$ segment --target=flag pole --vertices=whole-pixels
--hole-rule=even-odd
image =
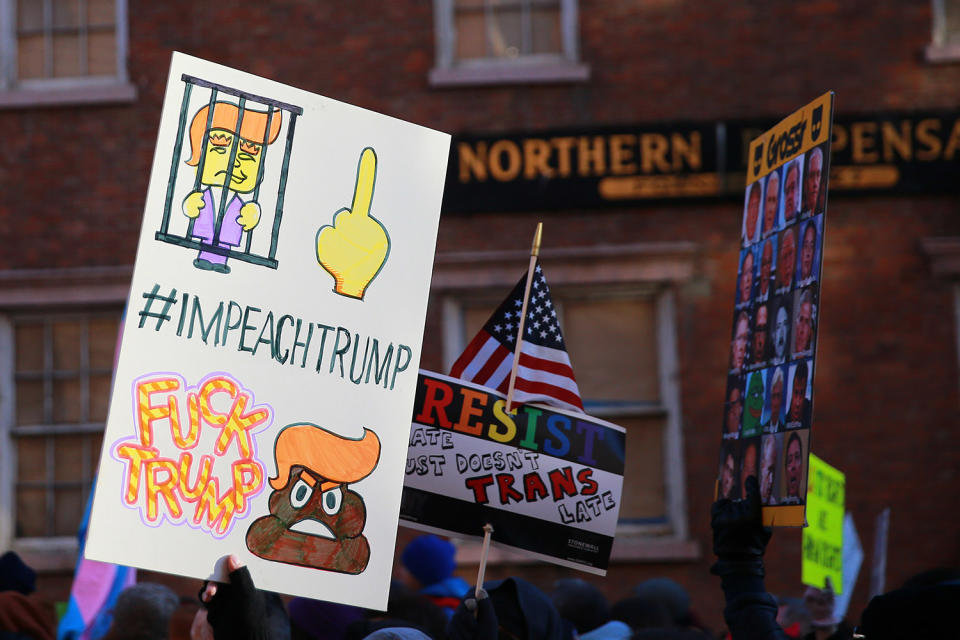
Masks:
[[[542,236],[542,222],[538,222],[532,245],[520,317],[518,325],[518,330],[506,401],[506,410],[509,414],[512,410],[512,403],[522,343],[529,296],[534,275],[534,271],[539,253]]]
[[[491,524],[487,523],[483,526],[484,536],[482,546],[480,563],[478,569],[478,576],[475,588],[475,598],[479,600],[481,590],[483,586],[490,542],[492,532],[495,530]]]

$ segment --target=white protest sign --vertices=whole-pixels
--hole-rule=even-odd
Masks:
[[[222,557],[235,552],[248,565],[258,588],[375,608],[386,607],[406,451],[450,136],[209,62],[174,53],[165,96],[100,466],[86,554],[88,558],[200,578],[225,579]]]
[[[400,523],[421,530],[482,538],[484,524],[493,524],[492,542],[555,563],[604,576],[617,525],[622,489],[625,452],[625,429],[583,414],[537,405],[523,405],[507,414],[504,396],[490,389],[428,371],[421,371],[414,405]]]
[[[842,571],[843,577],[842,592],[836,596],[834,611],[837,616],[841,619],[845,617],[864,557],[863,548],[860,540],[851,514],[846,512],[843,522],[843,558]]]
[[[885,589],[886,566],[887,560],[887,548],[890,520],[890,508],[886,506],[878,515],[875,521],[875,529],[872,559],[871,576],[869,596],[873,597],[884,593]]]

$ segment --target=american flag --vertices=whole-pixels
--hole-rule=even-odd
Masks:
[[[583,412],[583,406],[548,286],[538,260],[536,266],[529,299],[513,399],[515,403],[541,402],[566,409]],[[496,310],[451,368],[449,375],[507,393],[522,307],[527,275],[525,273],[505,301]]]

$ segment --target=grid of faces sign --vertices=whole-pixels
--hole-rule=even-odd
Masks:
[[[820,310],[821,272],[833,105],[833,93],[827,93],[792,114],[751,143],[740,235],[740,242],[721,442],[717,496],[737,499],[744,495],[746,477],[758,476],[766,525],[803,526],[813,400],[813,383]]]

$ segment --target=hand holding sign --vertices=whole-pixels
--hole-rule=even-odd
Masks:
[[[718,560],[709,570],[715,575],[745,575],[764,576],[763,555],[772,534],[771,530],[762,525],[759,485],[756,477],[751,475],[745,480],[746,496],[743,500],[720,499],[711,506],[711,525],[713,532],[713,548]]]
[[[389,236],[380,222],[369,215],[375,184],[377,160],[375,151],[368,146],[361,152],[352,206],[335,212],[333,226],[325,225],[317,233],[317,256],[319,264],[335,278],[335,292],[341,295],[362,299],[366,288],[379,272],[385,262],[389,248]]]
[[[207,611],[206,620],[214,638],[225,637],[243,639],[265,638],[269,635],[268,620],[268,608],[264,594],[256,589],[249,571],[236,555],[230,555],[226,562],[229,583],[207,583],[201,591],[200,597]],[[202,630],[203,625],[198,624],[198,631]]]

